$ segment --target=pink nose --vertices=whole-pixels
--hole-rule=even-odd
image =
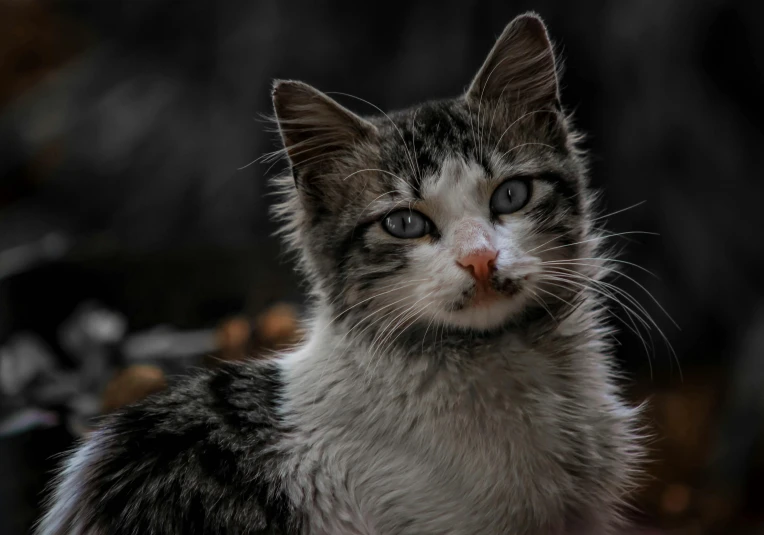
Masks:
[[[474,252],[456,261],[460,266],[469,271],[476,280],[483,283],[487,282],[495,270],[495,261],[499,252],[491,249],[486,249]]]

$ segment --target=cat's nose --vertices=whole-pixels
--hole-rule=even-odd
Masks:
[[[495,270],[495,262],[498,255],[498,251],[491,249],[484,249],[482,250],[473,252],[462,258],[456,261],[460,266],[471,273],[474,278],[479,282],[484,283],[488,281]]]

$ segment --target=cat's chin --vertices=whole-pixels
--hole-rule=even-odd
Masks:
[[[521,313],[527,304],[523,294],[517,294],[509,297],[498,295],[490,299],[481,299],[446,314],[443,320],[451,326],[467,330],[479,330],[483,331],[496,329],[504,325],[514,316]]]

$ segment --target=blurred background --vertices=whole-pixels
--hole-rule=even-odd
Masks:
[[[194,368],[214,365],[219,359],[266,358],[269,350],[296,342],[304,288],[272,234],[265,177],[277,170],[251,161],[277,147],[259,114],[270,113],[269,91],[273,77],[300,79],[325,90],[356,94],[387,110],[461,93],[504,26],[516,14],[532,8],[544,17],[565,61],[563,100],[588,136],[594,186],[603,189],[603,214],[629,208],[601,221],[611,230],[656,232],[620,242],[624,258],[658,275],[628,268],[615,284],[634,295],[656,322],[645,345],[624,327],[616,357],[633,401],[651,400],[645,419],[652,432],[650,474],[636,500],[635,518],[646,534],[764,533],[764,454],[761,431],[764,420],[764,213],[764,31],[764,3],[753,0],[436,1],[340,2],[214,0],[0,0],[0,535],[26,534],[38,515],[41,496],[59,456],[92,427],[96,417],[167,386]],[[349,99],[342,102],[361,114],[375,111]],[[644,290],[649,291],[680,327],[676,328]]]

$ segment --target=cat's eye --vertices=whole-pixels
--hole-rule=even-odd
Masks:
[[[524,179],[510,179],[499,185],[494,191],[490,200],[490,208],[493,213],[499,215],[506,214],[510,214],[517,211],[526,205],[530,197],[531,186],[529,181]]]
[[[396,211],[392,212],[385,217],[382,222],[382,226],[388,233],[397,238],[406,239],[419,238],[431,233],[433,229],[433,225],[428,218],[419,212],[406,209]]]

